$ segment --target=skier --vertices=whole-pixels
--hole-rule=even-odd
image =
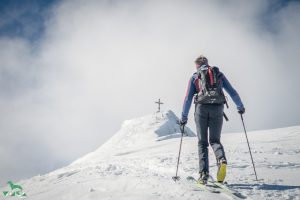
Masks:
[[[205,56],[201,55],[195,61],[197,72],[193,74],[188,84],[188,87],[184,101],[182,114],[180,122],[180,126],[185,126],[188,120],[188,115],[193,98],[195,97],[194,101],[195,105],[195,112],[194,114],[197,132],[198,140],[199,170],[200,176],[197,183],[206,184],[209,177],[208,147],[210,143],[216,157],[218,166],[217,179],[218,182],[223,182],[226,175],[226,168],[227,162],[223,146],[220,141],[220,137],[223,123],[223,116],[226,117],[223,111],[225,102],[227,104],[223,89],[229,94],[236,105],[239,113],[244,114],[245,110],[244,106],[237,92],[231,85],[223,73],[220,72],[218,68],[209,66],[208,60]],[[209,140],[208,137],[208,129],[209,131]]]

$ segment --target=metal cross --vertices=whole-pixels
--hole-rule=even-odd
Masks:
[[[157,104],[158,104],[158,111],[156,112],[160,112],[160,105],[163,104],[165,104],[159,100],[161,99],[159,99],[158,102],[154,102]]]

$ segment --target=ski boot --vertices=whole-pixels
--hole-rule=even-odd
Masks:
[[[221,183],[223,183],[224,180],[226,175],[226,168],[227,162],[225,158],[221,158],[221,159],[217,161],[218,168],[217,177],[217,181]]]
[[[201,172],[200,174],[200,178],[199,176],[197,183],[199,184],[203,184],[204,186],[207,182],[209,177],[209,173],[207,172]]]

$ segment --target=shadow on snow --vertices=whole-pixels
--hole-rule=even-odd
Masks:
[[[233,188],[240,189],[245,189],[249,190],[254,188],[262,190],[276,190],[280,191],[296,189],[300,189],[300,186],[281,185],[271,184],[230,184]]]

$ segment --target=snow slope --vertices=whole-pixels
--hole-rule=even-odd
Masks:
[[[110,140],[95,151],[77,160],[68,166],[57,170],[48,174],[36,176],[30,179],[19,182],[23,187],[30,200],[57,199],[71,200],[78,199],[82,200],[89,199],[113,200],[126,199],[135,200],[148,199],[231,199],[224,194],[215,194],[199,191],[194,184],[189,183],[185,178],[190,175],[197,177],[198,164],[197,147],[197,138],[191,130],[187,128],[187,136],[183,138],[182,155],[179,170],[181,180],[175,183],[171,178],[175,173],[180,137],[179,127],[176,123],[178,119],[172,111],[164,113],[158,113],[140,118],[126,121],[123,124],[121,129]],[[244,133],[231,133],[222,135],[222,139],[228,159],[228,174],[226,178],[231,188],[245,195],[250,199],[299,199],[300,193],[300,152],[299,148],[300,140],[300,126],[264,131],[249,132],[248,135],[251,145],[259,179],[264,179],[258,183],[254,179],[254,174],[245,138]],[[212,176],[216,173],[215,158],[210,148],[210,166]],[[8,188],[1,188],[2,192]],[[2,195],[0,199],[5,199]]]

